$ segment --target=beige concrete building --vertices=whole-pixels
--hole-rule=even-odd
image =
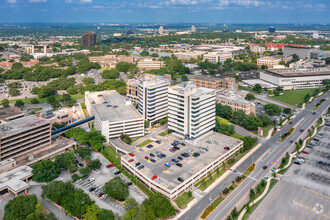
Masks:
[[[278,55],[276,56],[272,56],[270,57],[268,56],[260,58],[257,59],[257,63],[258,67],[260,67],[264,65],[268,67],[266,68],[273,68],[275,66],[279,65],[281,61],[284,61],[285,63],[291,60],[292,58],[292,56],[287,57],[287,56]]]
[[[33,115],[21,118],[1,124],[0,125],[0,162],[9,158],[15,158],[23,154],[27,154],[28,152],[33,151],[39,148],[51,145],[51,129],[49,121],[38,117]]]
[[[146,59],[141,59],[138,63],[138,67],[140,71],[155,69],[160,69],[163,65],[164,67],[164,65],[163,61],[154,60],[151,58],[144,58]]]
[[[220,63],[224,63],[227,59],[231,59],[233,58],[233,54],[230,52],[211,52],[207,54],[204,54],[203,58],[203,62],[204,61],[208,60],[210,63],[215,63],[213,64]]]
[[[237,91],[238,90],[228,89],[229,90],[224,90],[216,93],[216,102],[222,104],[222,105],[226,105],[230,107],[234,110],[236,111],[241,110],[247,114],[248,115],[256,115],[256,109],[255,104],[244,99]]]
[[[85,91],[85,104],[90,116],[95,116],[94,125],[95,129],[99,130],[109,143],[109,139],[118,137],[123,133],[128,135],[132,138],[140,137],[144,135],[144,118],[138,112],[135,108],[131,106],[131,101],[121,96],[118,92],[114,90],[110,90],[110,91],[92,92]]]
[[[202,57],[206,52],[202,51],[194,51],[190,52],[178,52],[173,54],[179,59],[184,60],[190,60],[191,58],[196,59],[198,59],[198,57]]]
[[[24,113],[19,109],[21,108],[13,107],[15,108],[1,109],[0,112],[0,124],[2,124],[16,119],[24,117]]]
[[[172,130],[174,134],[180,137],[188,137],[193,139],[197,139],[211,132],[215,127],[215,90],[207,88],[197,87],[193,82],[189,81],[170,87],[168,90],[168,128]]]
[[[99,63],[102,68],[106,67],[115,68],[118,63],[120,62],[124,62],[133,63],[136,61],[136,57],[132,56],[116,55],[107,55],[103,56],[93,57],[94,56],[89,57],[89,60],[90,62]]]
[[[194,82],[194,84],[198,87],[202,87],[217,90],[230,89],[234,89],[238,90],[238,84],[237,84],[235,79],[230,77],[222,78],[217,77],[205,76],[199,75],[201,76],[195,76],[190,78],[190,81]]]
[[[12,158],[8,158],[8,159],[1,161],[0,162],[0,173],[2,173],[12,169],[16,166],[16,160]]]
[[[139,97],[138,93],[139,81],[135,79],[129,79],[127,83],[126,84],[126,96],[131,99],[132,103],[136,105],[137,103],[138,105],[138,95]]]

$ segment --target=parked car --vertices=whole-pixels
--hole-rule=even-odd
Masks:
[[[184,166],[180,163],[176,163],[177,166],[181,167]]]
[[[152,153],[148,154],[152,157],[154,157],[156,156]]]
[[[127,182],[128,187],[129,186],[132,185],[132,182]]]
[[[117,171],[113,173],[116,175],[117,175],[121,173],[121,171],[117,170],[115,170]]]
[[[105,167],[109,168],[114,167],[114,165],[112,164],[110,164]],[[132,158],[131,160],[133,160]],[[130,161],[129,160],[129,162],[130,162]]]
[[[133,165],[136,167],[140,165],[142,163],[138,162]]]
[[[186,146],[186,144],[182,142],[181,143],[182,146]]]
[[[159,155],[165,158],[167,156],[165,154],[161,154]]]
[[[163,180],[162,179],[158,179],[157,182],[157,183],[161,183]]]
[[[96,179],[92,177],[93,178],[91,178],[87,181],[91,182],[95,180]]]
[[[192,149],[188,150],[189,153],[193,154],[194,152],[194,150],[190,150]]]
[[[183,182],[185,181],[180,177],[178,177],[178,181]]]
[[[156,162],[156,160],[152,159],[149,160],[154,163]]]
[[[101,197],[105,194],[103,193],[101,193],[97,196],[100,197]]]
[[[135,159],[132,159],[128,160],[128,162],[133,162],[134,160]]]
[[[176,163],[179,162],[175,159],[172,159],[170,160]]]
[[[153,180],[157,179],[157,175],[155,175],[152,177],[152,181]]]
[[[230,148],[228,147],[224,147],[225,150],[230,150]]]
[[[307,154],[309,154],[309,152],[303,151],[302,152],[302,153]]]
[[[89,190],[89,192],[91,192],[95,190],[97,188],[95,187],[91,187]]]
[[[267,170],[267,166],[263,166],[264,171],[266,168]]]
[[[144,168],[146,166],[142,165],[141,165],[136,169],[140,170]]]
[[[170,164],[169,163],[165,163],[166,168],[167,167],[170,167]]]
[[[300,132],[303,132],[305,130],[301,129],[300,128]]]
[[[148,149],[149,147],[149,149],[153,147],[154,146],[150,144],[150,145],[147,146]]]
[[[182,160],[184,159],[180,156],[176,157],[180,160]]]
[[[161,142],[161,140],[156,140],[155,142],[158,144],[162,143]]]
[[[176,146],[172,147],[176,150],[180,150],[180,148]]]
[[[131,157],[136,156],[132,153],[129,153],[129,154]]]
[[[143,157],[147,160],[149,160],[149,158],[147,156]]]

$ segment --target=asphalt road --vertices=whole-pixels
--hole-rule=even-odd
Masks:
[[[289,140],[298,140],[302,134],[306,135],[306,131],[315,120],[320,117],[322,110],[327,108],[330,104],[330,94],[328,93],[316,99],[305,109],[300,111],[297,115],[297,117],[292,120],[293,124],[287,124],[283,129],[268,140],[236,169],[237,173],[233,172],[226,177],[220,184],[208,193],[185,213],[180,219],[182,220],[199,219],[199,218],[203,211],[210,203],[209,198],[214,198],[222,192],[224,188],[228,187],[235,178],[246,170],[252,163],[258,159],[260,159],[256,165],[254,172],[222,203],[211,213],[207,219],[211,220],[216,220],[225,218],[226,214],[231,211],[242,198],[246,194],[249,192],[250,188],[269,171],[272,162],[279,160],[284,152],[288,150],[289,147],[294,147],[294,143],[290,144]],[[303,119],[294,131],[284,142],[280,143],[278,141],[280,138],[280,133],[283,134],[298,123],[302,119]],[[319,107],[314,116],[312,113],[312,109],[318,101],[319,101],[323,98],[328,98],[328,100]],[[269,167],[265,170],[262,167],[266,165]],[[303,133],[298,130],[304,129]]]

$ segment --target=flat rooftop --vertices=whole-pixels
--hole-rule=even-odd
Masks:
[[[12,190],[16,192],[21,192],[19,191],[23,190],[29,186],[28,183],[25,182],[24,179],[29,178],[31,175],[32,177],[32,168],[28,166],[23,165],[12,170],[0,174],[0,189],[10,188]]]
[[[3,124],[0,124],[0,137],[5,137],[12,134],[18,133],[22,133],[29,130],[45,125],[49,124],[50,123],[49,120],[40,118],[34,115],[16,119]]]
[[[313,76],[326,75],[330,75],[330,69],[328,68],[305,68],[303,69],[274,69],[266,70],[266,73],[269,73],[273,75],[284,77],[296,77]]]
[[[236,90],[232,89],[228,89],[216,93],[216,98],[222,99],[234,102],[240,104],[246,105],[250,104],[250,102],[244,99]]]
[[[130,104],[126,103],[125,99],[115,90],[110,90],[112,91],[93,92],[86,94],[87,98],[91,101],[93,107],[102,121],[106,121],[113,122],[130,120],[143,118]]]
[[[151,179],[153,175],[157,175],[157,179],[162,179],[163,181],[159,184],[170,190],[181,184],[178,180],[178,176],[186,180],[220,157],[229,152],[223,148],[226,147],[233,148],[243,141],[214,132],[196,141],[190,142],[181,140],[177,137],[173,135],[167,135],[164,137],[157,136],[158,139],[162,140],[162,144],[151,143],[154,147],[150,149],[145,146],[141,149],[145,152],[137,151],[134,152],[135,156],[133,157],[126,155],[122,156],[122,160],[134,159],[134,162],[130,163],[133,165],[138,162],[139,162],[145,166],[145,169],[139,170],[135,167],[135,171],[144,175]],[[183,153],[189,150],[192,150],[201,154],[200,156],[196,158],[192,156],[185,158],[179,162],[184,166],[180,167],[176,166],[170,159],[175,159]],[[181,149],[174,152],[171,152],[164,148],[171,144],[175,139],[186,144],[186,146],[178,145]],[[150,158],[150,153],[155,154],[156,151],[160,152],[166,155],[166,158],[159,159],[154,163],[145,159],[145,155]],[[210,147],[209,151],[202,153],[199,151],[205,147]],[[169,163],[171,167],[166,167],[164,163]]]
[[[10,108],[6,109],[0,109],[0,120],[2,120],[18,115],[24,114],[24,113],[16,108]]]
[[[202,87],[198,87],[191,81],[187,81],[189,82],[183,82],[177,85],[170,87],[169,92],[172,90],[184,95],[189,95],[193,97],[198,97],[204,95],[206,95],[212,92],[215,92],[215,90],[207,88]]]

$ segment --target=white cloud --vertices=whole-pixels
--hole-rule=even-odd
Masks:
[[[165,3],[168,5],[195,5],[199,2],[196,0],[171,0]]]
[[[92,0],[80,0],[81,3],[92,3]]]
[[[73,3],[73,0],[66,0],[65,3]]]
[[[7,2],[13,4],[18,2],[15,0],[7,0]]]
[[[47,2],[47,0],[29,0],[30,3],[36,3]]]

